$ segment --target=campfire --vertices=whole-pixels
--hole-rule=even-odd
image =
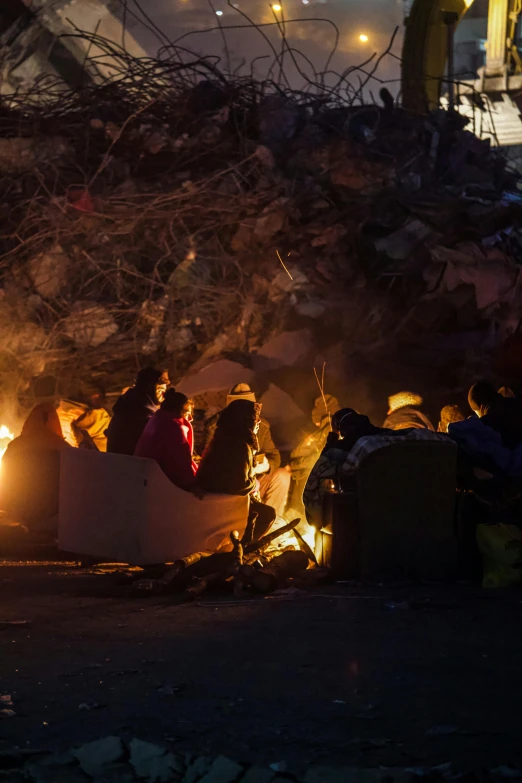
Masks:
[[[9,443],[13,440],[15,436],[9,429],[6,425],[0,425],[0,461],[1,461]]]
[[[181,600],[194,600],[210,588],[216,586],[227,587],[238,599],[246,593],[266,594],[283,587],[312,587],[329,579],[327,569],[318,568],[313,549],[315,534],[314,528],[307,530],[304,536],[297,531],[298,519],[288,522],[284,520],[258,541],[253,538],[255,520],[251,519],[241,540],[236,530],[230,536],[232,551],[219,550],[213,553],[196,552],[166,567],[161,577],[153,579],[132,577],[134,590],[156,594],[167,593],[178,593]]]

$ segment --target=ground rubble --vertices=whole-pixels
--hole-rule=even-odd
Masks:
[[[353,375],[344,365],[352,356],[400,355],[412,364],[428,366],[439,358],[441,339],[453,345],[446,358],[457,385],[464,372],[477,371],[518,326],[522,304],[519,276],[522,247],[519,177],[498,151],[466,130],[459,116],[442,111],[418,118],[385,100],[382,105],[348,105],[340,92],[326,91],[318,99],[297,91],[281,96],[268,85],[221,74],[192,84],[190,66],[169,75],[169,90],[164,89],[169,60],[137,66],[130,56],[118,78],[41,105],[24,95],[2,96],[0,107],[0,202],[4,230],[0,239],[2,354],[5,392],[30,391],[30,379],[47,372],[59,376],[62,394],[75,396],[81,381],[97,377],[116,394],[127,383],[137,363],[164,363],[176,379],[195,373],[204,365],[233,357],[244,369],[255,369],[257,378],[290,394],[297,378],[334,351],[342,334],[343,346],[336,371],[341,380]],[[313,376],[306,385],[307,405],[314,385]],[[286,346],[277,339],[290,333]],[[282,380],[281,368],[292,372]]]
[[[210,757],[172,752],[164,747],[135,738],[127,742],[116,736],[108,736],[60,753],[48,753],[43,750],[0,752],[0,779],[14,783],[80,783],[90,781],[97,783],[133,783],[141,780],[147,783],[283,783],[287,781],[297,783],[408,783],[422,780],[428,783],[440,781],[484,781],[494,783],[522,779],[522,768],[506,765],[490,770],[462,773],[455,772],[450,762],[432,767],[375,768],[335,767],[323,766],[309,769],[303,776],[296,777],[281,763],[275,763],[266,768],[237,762],[224,756]]]

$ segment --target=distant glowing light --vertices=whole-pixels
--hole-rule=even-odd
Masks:
[[[302,0],[302,3],[306,5],[309,4],[309,0]]]
[[[222,10],[218,10],[215,12],[217,16],[221,16],[223,15],[223,11]]]
[[[464,5],[465,3],[466,8],[468,8],[473,4],[474,0],[464,0]]]
[[[360,34],[359,36],[359,40],[364,43],[368,42],[369,40],[368,36],[365,34]]]
[[[273,6],[272,4],[272,8],[275,12],[279,12],[282,10],[282,6],[279,4],[274,4]]]

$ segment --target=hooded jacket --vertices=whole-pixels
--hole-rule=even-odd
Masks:
[[[113,417],[106,431],[108,452],[129,455],[133,455],[141,435],[147,423],[159,407],[151,395],[149,389],[138,386],[134,386],[119,398],[113,407]]]

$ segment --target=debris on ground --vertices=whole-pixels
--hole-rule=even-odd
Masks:
[[[9,751],[0,753],[0,781],[26,781],[34,783],[45,780],[68,781],[110,781],[114,783],[132,783],[139,781],[146,783],[276,783],[286,781],[297,783],[339,783],[344,780],[359,783],[414,783],[420,779],[427,781],[462,780],[476,781],[489,780],[520,780],[522,775],[521,767],[504,765],[489,771],[483,769],[464,774],[456,774],[450,763],[429,767],[370,767],[366,768],[322,766],[309,768],[304,777],[294,775],[283,762],[275,762],[266,768],[238,762],[223,756],[215,758],[173,752],[162,746],[135,738],[127,743],[116,737],[107,737],[83,745],[67,753],[53,754],[42,751]],[[376,740],[374,747],[381,747],[390,740]]]

